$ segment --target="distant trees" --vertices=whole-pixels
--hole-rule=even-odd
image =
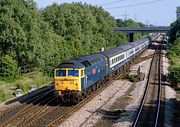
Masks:
[[[142,23],[133,21],[132,19],[124,20],[124,21],[121,19],[117,19],[116,22],[117,22],[117,26],[120,27],[144,27],[146,26]],[[135,33],[134,36],[135,41],[136,40],[142,37],[142,34],[140,33]],[[124,36],[124,33],[120,33],[123,34]]]
[[[48,74],[47,70],[51,70],[51,68],[55,66],[59,63],[63,61],[71,59],[75,57],[86,55],[93,53],[98,52],[101,47],[105,47],[107,49],[126,42],[127,38],[125,34],[113,31],[113,28],[124,25],[126,26],[130,26],[133,24],[138,25],[140,28],[142,24],[129,20],[130,21],[122,21],[122,24],[114,19],[109,13],[105,11],[101,8],[85,4],[80,3],[64,4],[59,5],[55,3],[53,5],[49,6],[44,9],[40,10],[37,9],[36,3],[31,0],[1,0],[0,3],[0,58],[1,62],[0,71],[0,76],[4,76],[6,70],[2,67],[7,66],[8,69],[12,63],[12,68],[13,72],[9,75],[14,76],[14,71],[21,67],[28,65],[31,65],[31,67],[36,68],[43,70]],[[6,65],[4,61],[11,61]]]
[[[117,26],[120,27],[144,27],[146,26],[142,23],[133,21],[132,19],[125,20],[123,21],[122,19],[118,19],[116,20],[117,22]]]

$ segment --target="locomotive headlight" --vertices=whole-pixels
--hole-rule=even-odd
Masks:
[[[68,87],[66,87],[66,90],[70,90],[70,88]]]

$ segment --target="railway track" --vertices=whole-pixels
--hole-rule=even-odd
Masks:
[[[154,126],[155,127],[159,126],[163,126],[163,122],[164,114],[163,116],[164,110],[163,111],[164,103],[163,101],[165,92],[164,87],[161,82],[161,73],[162,75],[161,68],[161,51],[163,47],[160,45],[159,45],[156,50],[156,52],[152,59],[150,68],[147,82],[144,94],[140,104],[138,112],[135,121],[134,119],[133,127],[150,127]]]
[[[31,99],[26,101],[20,105],[19,106],[17,105],[1,113],[0,118],[1,118],[0,121],[0,126],[15,126],[20,125],[18,124],[22,122],[27,116],[28,118],[28,114],[33,113],[33,111],[38,110],[37,106],[43,105],[47,103],[48,99],[51,99],[49,98],[53,96],[48,97],[48,95],[50,95],[53,91],[54,90],[50,90],[48,91],[43,93]]]
[[[52,89],[52,86],[46,86],[48,87],[43,87],[37,90],[32,92],[29,94],[23,96],[17,99],[13,100],[14,103],[10,102],[11,103],[13,103],[6,106],[6,107],[1,110],[0,111],[0,125],[5,121],[11,117],[12,116],[19,112],[19,111],[28,105],[28,103],[30,103],[37,99],[37,98],[41,96],[45,93],[51,89]]]
[[[61,113],[58,117],[48,124],[47,123],[47,127],[50,127],[57,126],[65,119],[71,114],[79,109],[92,99],[98,94],[103,91],[103,90],[109,86],[110,83],[111,85],[112,80],[116,80],[123,76],[123,75],[122,71],[121,73],[119,73],[115,76],[113,77],[108,81],[99,89],[94,92],[89,96],[82,101],[78,103],[78,104],[71,107],[69,107]]]
[[[116,111],[109,111],[108,113],[104,111],[103,107],[118,93],[128,82],[124,82],[126,83],[122,83],[124,84],[122,85],[118,88],[117,89],[115,93],[111,95],[113,96],[109,97],[110,98],[106,101],[104,101],[106,102],[102,105],[96,110],[97,112],[96,111],[95,113],[99,112],[98,113],[104,114],[103,115],[104,118],[105,116],[108,117],[113,117],[118,118],[119,117],[119,113],[118,115],[115,114],[118,114],[114,112]],[[89,116],[80,126],[81,127],[83,127],[90,118]],[[91,115],[92,117],[94,113]],[[116,115],[113,115],[114,114]]]

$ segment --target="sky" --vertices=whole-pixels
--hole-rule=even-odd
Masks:
[[[142,22],[147,25],[148,24],[152,24],[158,26],[167,26],[171,23],[176,20],[176,7],[179,6],[180,6],[180,0],[34,0],[37,4],[40,9],[44,8],[54,3],[55,2],[59,4],[65,3],[80,2],[90,4],[96,6],[101,7],[105,10],[110,13],[110,15],[117,19],[117,18],[124,19],[132,19],[139,22]]]

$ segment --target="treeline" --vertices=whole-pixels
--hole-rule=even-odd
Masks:
[[[17,73],[18,69],[20,71],[25,65],[33,69],[39,69],[47,72],[52,69],[50,68],[55,66],[59,63],[63,61],[71,59],[75,57],[86,55],[93,53],[98,52],[100,48],[104,47],[106,49],[113,47],[122,43],[127,43],[127,38],[125,34],[118,32],[114,32],[113,29],[119,26],[132,26],[143,27],[143,24],[134,22],[133,20],[121,21],[123,20],[116,20],[107,12],[102,9],[103,8],[80,3],[63,4],[59,5],[55,3],[41,10],[38,9],[36,3],[31,0],[1,0],[0,3],[0,77],[14,77]]]
[[[168,52],[168,55],[170,59],[171,64],[169,70],[169,77],[173,84],[176,85],[179,83],[180,83],[180,18],[176,20],[176,21],[172,23],[170,27],[171,27],[170,34],[170,40],[171,44]]]

